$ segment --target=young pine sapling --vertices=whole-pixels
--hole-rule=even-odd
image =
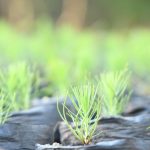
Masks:
[[[14,97],[16,96],[12,95],[11,94],[11,99],[8,98],[10,97],[9,94],[7,94],[1,90],[0,93],[0,124],[4,124],[7,120],[11,112],[14,108],[14,106],[13,106],[15,101],[13,100],[15,100]]]
[[[127,91],[129,84],[130,73],[129,73],[126,68],[125,70],[118,72],[114,72],[106,73],[102,74],[98,80],[99,84],[99,95],[101,95],[101,97],[103,104],[103,109],[102,111],[104,115],[108,116],[117,115],[123,112],[124,109],[130,97],[131,93],[130,90],[128,93]]]
[[[89,82],[85,85],[78,86],[74,87],[72,87],[70,93],[69,91],[62,105],[63,107],[62,111],[60,110],[59,103],[57,103],[57,105],[58,111],[61,117],[73,134],[74,136],[84,144],[89,144],[92,140],[94,134],[101,114],[101,103],[100,99],[97,95],[98,87],[93,84]],[[73,111],[67,107],[66,102],[68,98],[71,102],[75,110],[76,111]],[[73,127],[71,124],[67,119],[68,117],[72,120],[73,124]],[[94,120],[91,124],[91,119],[92,121],[94,118]]]
[[[13,95],[15,100],[13,104],[14,110],[15,111],[23,109],[28,109],[30,105],[30,103],[31,91],[33,86],[33,82],[35,75],[30,69],[30,68],[25,62],[21,63],[9,65],[7,69],[5,70],[1,70],[0,73],[0,91],[3,91],[3,93],[6,97],[7,94],[7,101],[10,101],[12,98]]]

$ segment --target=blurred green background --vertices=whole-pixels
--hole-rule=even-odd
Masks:
[[[25,61],[32,66],[36,65],[36,68],[39,72],[40,91],[37,96],[50,96],[62,93],[70,84],[79,83],[87,76],[93,76],[93,77],[103,71],[110,70],[120,70],[127,66],[132,72],[133,80],[132,78],[133,87],[140,93],[149,94],[150,90],[149,83],[150,79],[149,75],[150,69],[150,31],[149,27],[150,23],[150,1],[146,0],[128,0],[124,1],[116,0],[44,0],[0,0],[0,63],[1,67],[6,67],[10,64],[17,62]]]

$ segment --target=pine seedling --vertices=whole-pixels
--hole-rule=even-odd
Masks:
[[[131,93],[132,92],[128,92],[127,94],[127,89],[129,85],[129,82],[130,74],[127,69],[124,70],[119,72],[115,72],[105,73],[101,75],[100,76],[98,83],[99,81],[99,95],[101,95],[101,97],[103,104],[103,110],[102,110],[104,115],[107,116],[118,115],[123,112],[124,109],[126,105],[129,100]]]
[[[33,72],[30,71],[30,68],[26,63],[22,62],[24,63],[13,64],[9,66],[8,67],[6,70],[1,70],[0,73],[0,90],[2,90],[5,96],[6,94],[8,98],[7,99],[8,101],[11,100],[12,95],[15,95],[15,101],[13,105],[14,107],[14,111],[20,110],[23,109],[28,109],[30,105],[30,100],[33,81],[34,76]]]
[[[14,108],[13,106],[14,102],[15,98],[14,100],[14,95],[11,95],[11,99],[9,99],[10,95],[5,93],[2,91],[0,93],[0,124],[4,124],[7,120],[11,112]]]
[[[101,111],[101,102],[99,97],[97,97],[98,86],[95,86],[95,85],[91,83],[86,83],[88,84],[74,87],[70,88],[72,89],[68,93],[62,105],[63,107],[62,112],[59,107],[59,103],[57,103],[57,108],[60,115],[62,119],[66,124],[76,138],[82,142],[84,144],[89,144],[92,140],[94,134],[100,117]],[[68,97],[71,102],[75,110],[76,111],[73,111],[67,107],[67,105],[66,104]],[[70,118],[73,124],[73,127],[71,124],[67,119],[68,117]],[[91,123],[91,119],[92,121],[94,118],[94,122]]]

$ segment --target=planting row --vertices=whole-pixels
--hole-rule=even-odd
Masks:
[[[58,101],[57,107],[59,114],[63,121],[64,121],[75,136],[78,139],[84,144],[89,144],[92,142],[92,138],[95,133],[96,128],[99,120],[101,116],[106,116],[117,115],[123,112],[123,110],[127,103],[129,99],[131,93],[127,90],[129,83],[129,73],[127,69],[123,70],[124,71],[113,73],[105,73],[98,76],[94,79],[86,79],[82,84],[78,86],[74,86],[67,92],[61,107],[60,106]],[[33,75],[33,68],[31,68],[25,63],[21,63],[9,66],[8,68],[1,71],[0,82],[1,80],[0,111],[1,109],[0,120],[1,125],[6,123],[12,113],[17,111],[29,108],[31,104],[30,100],[32,99],[32,95],[36,96],[36,94],[38,87],[37,80],[38,82],[38,77],[35,72]],[[74,109],[72,109],[66,106],[68,98],[71,102],[70,106]],[[68,119],[73,122],[74,126],[73,128]]]
[[[127,89],[129,86],[129,78],[130,74],[126,69],[121,72],[111,73],[104,73],[98,76],[94,80],[90,78],[81,83],[80,82],[81,86],[72,86],[71,90],[68,90],[68,94],[66,96],[72,99],[73,104],[79,103],[75,107],[77,110],[77,106],[80,106],[79,110],[81,111],[82,105],[86,105],[85,111],[89,110],[91,107],[93,110],[93,106],[97,106],[96,103],[98,102],[99,107],[97,109],[101,112],[100,109],[101,107],[104,115],[114,115],[119,114],[123,111],[123,106],[127,103],[130,93]],[[22,63],[14,64],[0,70],[0,76],[0,113],[1,111],[0,118],[0,124],[4,124],[11,112],[15,112],[20,110],[27,109],[31,106],[31,100],[39,96],[40,90],[40,76],[37,69],[29,67],[26,63]],[[93,114],[90,115],[93,117]],[[88,103],[87,105],[87,101],[89,101]],[[99,106],[101,105],[104,107]],[[65,106],[65,101],[64,104]]]
[[[144,150],[148,150],[149,144],[149,128],[150,124],[149,119],[149,114],[150,110],[149,105],[149,99],[140,99],[139,105],[136,97],[136,101],[130,102],[131,91],[129,86],[130,82],[130,72],[126,69],[117,72],[103,73],[96,77],[92,78],[91,77],[87,78],[80,83],[74,84],[67,90],[66,95],[60,98],[47,100],[48,99],[30,101],[33,97],[37,97],[37,90],[39,93],[38,75],[34,69],[30,67],[25,63],[19,63],[8,67],[1,71],[1,94],[0,105],[1,113],[0,117],[1,121],[0,132],[0,148],[13,150],[16,149],[35,149],[35,143],[44,144],[49,143],[54,145],[37,145],[37,149],[49,149],[53,148],[70,149],[111,149],[111,145],[114,148],[137,150],[137,147],[132,146],[139,141],[138,146],[143,146]],[[121,117],[123,112],[132,116],[130,117]],[[28,111],[24,111],[18,112],[18,110],[28,109],[30,107],[34,107]],[[129,139],[130,137],[130,144],[126,145]],[[64,123],[58,123],[62,119]],[[130,109],[129,104],[130,103],[132,104]],[[120,141],[121,136],[122,140]]]

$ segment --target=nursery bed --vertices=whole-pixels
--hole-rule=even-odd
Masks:
[[[150,130],[147,129],[148,126],[150,126],[150,118],[149,120],[150,112],[150,97],[144,97],[134,96],[131,101],[122,117],[116,117],[102,118],[100,121],[96,132],[98,133],[102,131],[102,133],[95,137],[92,144],[87,146],[83,146],[75,139],[70,132],[62,122],[57,111],[56,104],[56,99],[38,100],[34,101],[34,107],[28,111],[24,111],[12,114],[8,122],[0,127],[0,149],[7,150],[22,150],[26,149],[33,150],[37,149],[38,150],[60,149],[80,149],[87,150],[92,149],[92,150],[96,149],[105,150],[149,150],[150,144]],[[62,144],[54,148],[53,142],[61,143]],[[68,147],[62,147],[62,145],[66,146]],[[50,144],[52,145],[45,145]],[[80,147],[77,146],[81,145]]]

